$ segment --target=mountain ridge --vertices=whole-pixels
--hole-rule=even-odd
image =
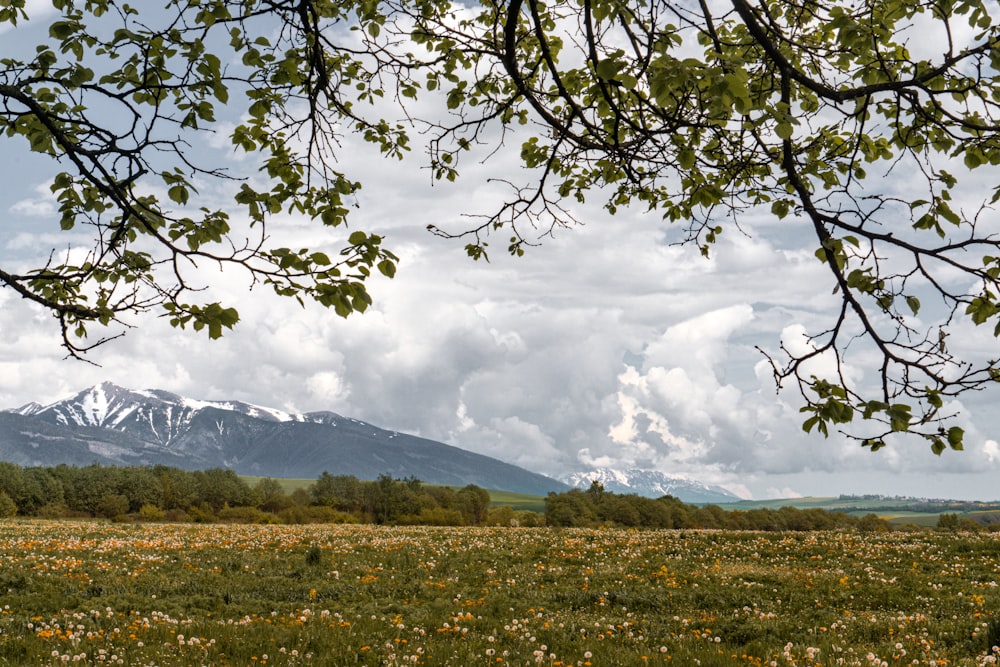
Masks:
[[[575,488],[587,490],[594,481],[601,483],[606,491],[622,494],[633,494],[653,498],[671,495],[686,503],[703,504],[732,503],[743,499],[722,487],[707,484],[676,475],[670,475],[659,471],[633,468],[624,470],[604,467],[561,475],[560,480]]]
[[[323,471],[371,480],[385,473],[395,478],[414,477],[428,483],[459,485],[474,484],[486,488],[541,495],[569,488],[562,482],[497,459],[439,442],[389,430],[332,412],[295,413],[234,401],[199,401],[161,390],[129,390],[106,381],[46,406],[31,402],[13,410],[0,411],[0,459],[26,466],[39,465],[105,463],[111,465],[170,465],[187,469],[229,468],[240,474],[274,477],[316,477]]]

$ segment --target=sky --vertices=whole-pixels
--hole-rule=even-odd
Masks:
[[[870,494],[989,500],[1000,498],[995,481],[1000,464],[994,389],[949,405],[967,430],[966,451],[934,456],[922,440],[913,439],[873,453],[835,433],[827,439],[802,432],[799,396],[793,391],[777,391],[768,363],[757,347],[776,353],[782,341],[797,345],[804,331],[821,331],[836,303],[829,274],[815,258],[805,223],[759,214],[740,218],[741,231],[727,229],[707,260],[693,247],[675,245],[681,230],[631,208],[611,216],[596,203],[574,209],[582,225],[557,231],[519,259],[506,256],[502,234],[488,263],[469,260],[460,242],[438,238],[425,231],[428,223],[455,230],[469,224],[462,214],[486,213],[504,192],[487,178],[497,174],[528,182],[513,150],[502,151],[485,165],[470,163],[455,184],[431,184],[420,149],[403,161],[384,160],[347,136],[339,153],[345,170],[364,184],[351,219],[351,227],[382,234],[400,260],[396,279],[374,278],[368,287],[376,303],[367,313],[343,319],[320,307],[283,300],[260,286],[250,289],[243,274],[205,270],[213,294],[239,308],[242,322],[217,342],[198,332],[174,330],[156,316],[134,317],[125,336],[92,352],[87,363],[66,358],[55,320],[6,289],[0,289],[0,409],[56,401],[104,380],[135,389],[161,389],[204,400],[238,400],[293,411],[330,410],[384,427],[438,440],[554,476],[600,466],[653,469],[722,486],[745,498]],[[0,174],[0,267],[21,266],[77,241],[59,232],[47,186],[50,165],[3,138]],[[269,230],[282,244],[337,251],[344,236],[286,216]],[[247,161],[225,152],[224,130],[216,143],[200,148],[238,172]],[[966,344],[996,346],[995,340],[973,331]],[[32,32],[19,30],[2,41],[30,40]],[[208,200],[227,194],[202,190]]]

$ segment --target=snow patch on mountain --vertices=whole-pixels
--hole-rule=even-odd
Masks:
[[[171,437],[184,430],[192,418],[202,411],[209,408],[240,413],[253,418],[281,422],[310,420],[305,415],[233,401],[209,401],[192,399],[160,390],[132,390],[123,388],[109,382],[104,382],[83,391],[72,397],[44,406],[30,403],[14,411],[24,415],[48,415],[57,423],[68,425],[105,427],[123,430],[126,423],[142,422],[161,439]]]
[[[181,406],[192,411],[198,411],[208,408],[213,408],[221,410],[238,412],[257,419],[264,419],[282,422],[291,421],[303,421],[302,416],[270,408],[266,408],[254,405],[237,402],[219,402],[199,400],[183,397],[177,397]]]
[[[88,451],[101,456],[111,458],[126,456],[132,452],[129,448],[118,446],[103,442],[87,442]]]
[[[102,383],[94,387],[88,392],[83,397],[79,404],[82,419],[86,425],[99,426],[104,424],[111,409],[111,402],[105,389],[107,388],[113,391],[115,387],[109,383]]]
[[[297,413],[235,401],[213,401],[193,399],[162,390],[149,389],[133,390],[121,387],[110,382],[102,382],[71,397],[46,405],[31,402],[19,408],[5,411],[27,416],[37,416],[48,422],[64,426],[82,426],[112,429],[133,434],[149,442],[168,447],[190,430],[193,421],[206,410],[237,413],[259,420],[273,422],[309,422],[335,427],[344,417],[332,412]],[[224,419],[216,419],[218,434],[223,434],[225,427]]]
[[[34,414],[43,409],[44,409],[44,406],[36,402],[32,401],[20,407],[9,410],[11,412],[25,416],[29,416]]]
[[[634,469],[620,470],[609,468],[599,468],[593,470],[570,473],[562,476],[559,480],[576,488],[587,490],[595,480],[603,485],[604,489],[609,492],[624,494],[633,494],[654,498],[670,495],[684,502],[691,503],[722,503],[739,501],[741,498],[722,487],[708,484],[677,475],[671,475],[653,470]]]

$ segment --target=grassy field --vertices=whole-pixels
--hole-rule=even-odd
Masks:
[[[509,506],[516,511],[527,511],[540,513],[544,513],[545,509],[545,497],[534,495],[495,490],[489,491],[493,506]]]
[[[455,665],[671,665],[830,666],[941,665],[979,667],[991,664],[1000,636],[998,577],[1000,573],[1000,542],[995,534],[927,533],[856,534],[852,533],[767,534],[712,531],[608,531],[493,528],[392,528],[367,526],[181,525],[11,521],[0,524],[0,665]]]
[[[285,492],[290,494],[298,489],[308,490],[309,487],[316,483],[316,479],[294,478],[274,478]],[[240,475],[240,478],[244,480],[249,486],[254,486],[260,481],[265,478],[260,476]]]

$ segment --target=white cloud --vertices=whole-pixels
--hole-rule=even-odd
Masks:
[[[51,217],[56,214],[56,209],[55,202],[50,198],[25,198],[17,201],[11,205],[9,211],[12,213],[36,218]]]
[[[346,402],[350,394],[350,390],[338,374],[330,371],[323,371],[310,375],[306,381],[306,385],[314,402],[328,406],[331,411],[339,404]]]
[[[1000,462],[1000,445],[994,440],[986,440],[983,444],[982,450],[988,462],[992,464]]]

